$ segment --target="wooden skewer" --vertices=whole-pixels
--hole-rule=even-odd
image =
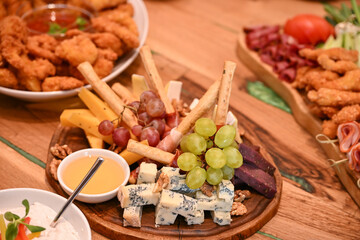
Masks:
[[[206,93],[202,96],[195,108],[181,121],[176,130],[183,134],[184,135],[189,132],[192,127],[195,123],[195,121],[206,113],[210,109],[211,109],[215,102],[216,102],[220,86],[220,80],[218,80],[210,86]]]
[[[232,81],[236,66],[236,63],[235,63],[231,61],[225,61],[224,65],[224,69],[221,81],[217,106],[215,118],[215,124],[218,125],[225,125],[228,111],[231,92]]]
[[[154,147],[148,146],[134,140],[130,139],[127,146],[127,151],[138,154],[151,159],[167,165],[171,163],[175,156],[174,154],[170,153]]]
[[[123,109],[125,104],[119,97],[105,82],[101,81],[97,74],[95,72],[92,66],[89,62],[84,62],[79,64],[77,68],[100,96],[110,107],[119,117],[122,114],[122,119],[131,129],[134,125],[138,125],[136,117],[131,110],[127,109]]]
[[[127,88],[121,84],[117,82],[118,83],[114,83],[111,88],[121,99],[121,100],[127,104],[131,103],[132,102],[136,101],[136,99],[134,95],[127,89],[129,88]]]
[[[174,108],[167,96],[160,76],[156,68],[151,52],[150,47],[145,45],[141,48],[140,53],[143,62],[147,73],[149,77],[149,81],[148,84],[150,88],[158,93],[165,106],[166,112],[167,113],[171,113],[175,112]]]

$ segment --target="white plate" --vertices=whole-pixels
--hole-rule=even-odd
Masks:
[[[126,69],[135,59],[139,53],[140,48],[142,47],[146,39],[148,32],[148,14],[145,5],[142,0],[128,0],[128,2],[132,4],[134,8],[134,19],[137,25],[140,34],[139,38],[140,42],[140,46],[123,56],[118,59],[113,70],[111,74],[101,80],[107,82],[114,78]],[[11,88],[0,87],[0,93],[6,95],[10,96],[27,101],[36,102],[46,101],[64,98],[76,95],[79,91],[76,89],[63,91],[43,92],[35,92],[19,90],[9,89]],[[89,84],[85,88],[90,88]]]
[[[0,190],[0,209],[18,208],[22,206],[21,202],[25,199],[29,200],[30,205],[36,202],[46,205],[51,208],[56,212],[58,212],[66,202],[66,199],[61,196],[51,192],[43,190],[30,188],[14,188],[12,189],[8,189]],[[62,215],[74,228],[78,233],[81,240],[91,240],[91,230],[88,222],[86,218],[79,208],[72,203],[66,210]]]

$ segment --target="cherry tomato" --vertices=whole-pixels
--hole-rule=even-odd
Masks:
[[[310,14],[300,14],[291,19],[287,20],[287,21],[284,27],[284,32],[298,40],[299,43],[304,44],[310,44],[314,45],[320,42],[325,42],[330,35],[334,35],[334,30],[333,26],[324,19],[322,17]]]

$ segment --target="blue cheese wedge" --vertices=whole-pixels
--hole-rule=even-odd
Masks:
[[[219,199],[222,199],[232,204],[234,197],[234,186],[230,180],[222,180],[222,182],[218,185],[217,190],[217,195]]]
[[[212,214],[213,221],[219,225],[230,225],[231,221],[231,216],[230,211],[225,211],[227,212],[221,211],[211,211],[211,216]]]
[[[169,211],[184,216],[184,217],[193,216],[197,209],[197,200],[183,194],[164,189],[161,194],[159,204],[165,208]]]
[[[166,189],[174,191],[185,194],[188,194],[196,192],[199,189],[190,189],[187,185],[185,181],[186,179],[186,175],[175,175],[171,177],[170,178],[169,183]]]
[[[204,222],[204,215],[205,215],[203,210],[197,210],[193,216],[189,216],[185,218],[185,222],[186,221],[188,225],[201,224]]]
[[[217,196],[216,191],[214,191],[211,197],[209,197],[201,192],[202,191],[198,191],[197,193],[196,191],[196,197],[198,204],[198,209],[200,210],[219,211],[230,211],[232,207],[232,202],[233,201],[229,202],[223,199],[219,199]]]
[[[179,214],[170,211],[166,208],[165,208],[160,204],[159,203],[156,207],[155,212],[155,224],[158,225],[169,225],[174,224],[175,221],[178,215]]]
[[[156,164],[143,162],[143,163],[140,164],[139,172],[137,180],[137,184],[148,183],[155,183],[155,179],[157,174],[157,168]]]
[[[141,227],[141,223],[142,211],[143,207],[141,206],[136,206],[132,207],[128,207],[124,208],[123,213],[123,226]]]
[[[149,184],[145,184],[133,185],[121,186],[120,188],[117,196],[122,208],[124,208],[132,206],[136,206],[151,205],[151,204],[156,205],[159,201],[159,199],[160,193],[153,193],[153,189],[155,185],[156,184],[153,183]]]
[[[162,167],[159,171],[159,175],[158,173],[159,177],[161,173],[164,173],[170,178],[174,176],[179,176],[180,174],[180,170],[179,168],[167,167]]]

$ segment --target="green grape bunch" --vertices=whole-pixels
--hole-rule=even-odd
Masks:
[[[195,122],[194,132],[183,137],[180,143],[180,148],[183,153],[178,157],[177,162],[180,169],[187,172],[186,181],[187,186],[192,189],[196,189],[202,186],[206,181],[212,185],[218,185],[223,179],[230,180],[234,177],[234,169],[239,168],[243,163],[243,157],[237,147],[237,143],[235,142],[236,128],[230,125],[224,125],[217,130],[217,127],[212,119],[206,118],[200,118]]]

